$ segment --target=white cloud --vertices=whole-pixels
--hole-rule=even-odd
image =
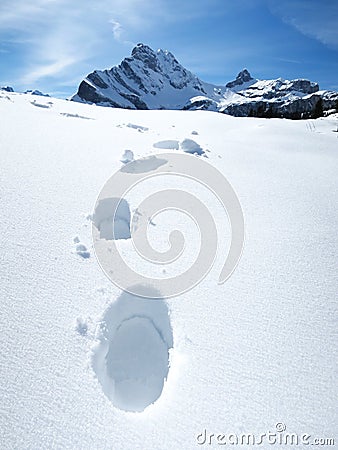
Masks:
[[[305,35],[316,39],[329,47],[338,48],[338,2],[334,0],[270,0],[268,2],[272,12],[282,18],[282,20],[289,24]]]
[[[113,36],[116,41],[121,43],[130,45],[135,46],[135,43],[134,43],[129,40],[125,38],[125,31],[121,24],[121,23],[114,19],[112,19],[109,21],[112,25],[112,28]]]
[[[223,0],[198,0],[193,4],[179,0],[34,0],[0,0],[0,40],[13,44],[21,59],[16,69],[16,79],[19,89],[31,88],[33,83],[57,86],[65,80],[79,76],[79,80],[95,67],[101,67],[116,62],[111,57],[118,58],[126,54],[125,46],[131,47],[135,36],[151,36],[155,38],[162,27],[178,23],[184,25],[188,22],[208,15],[208,17],[217,16],[224,7]],[[227,11],[239,7],[229,3]],[[241,0],[241,4],[250,5],[251,0]]]
[[[121,24],[117,21],[113,19],[111,19],[110,22],[112,25],[113,29],[113,33],[114,37],[116,40],[120,40],[122,32],[122,28]]]
[[[70,77],[77,73],[81,76],[87,70],[85,62],[97,57],[97,55],[112,54],[116,46],[126,45],[130,46],[135,45],[128,38],[128,31],[146,30],[158,16],[167,14],[167,8],[163,7],[165,0],[102,0],[98,1],[86,0],[0,0],[0,39],[15,46],[21,57],[20,67],[17,68],[17,84],[26,85],[39,82],[49,77]]]
[[[96,55],[100,50],[109,45],[109,36],[113,30],[113,38],[120,43],[130,43],[122,38],[123,30],[120,21],[114,19],[109,23],[112,15],[121,2],[120,0],[103,1],[99,3],[88,0],[67,2],[66,0],[22,0],[1,0],[0,5],[0,37],[2,41],[16,46],[16,50],[20,53],[22,61],[18,70],[17,83],[25,85],[38,82],[44,78],[62,76],[78,70],[80,64]],[[129,9],[124,6],[121,10],[127,13]],[[126,1],[125,3],[136,3]]]
[[[52,63],[39,66],[35,68],[30,72],[27,73],[22,77],[21,82],[28,85],[35,83],[42,78],[48,76],[54,76],[58,74],[63,72],[67,68],[75,64],[76,60],[70,58],[64,59],[56,61]]]

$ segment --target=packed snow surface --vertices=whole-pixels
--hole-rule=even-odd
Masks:
[[[203,448],[196,439],[203,434],[265,433],[275,430],[276,423],[283,423],[289,433],[308,434],[313,438],[333,438],[337,420],[335,396],[337,267],[337,204],[338,184],[337,121],[334,117],[308,121],[238,118],[206,111],[136,111],[111,109],[42,97],[33,102],[31,95],[0,92],[1,209],[0,328],[0,448],[5,449],[186,449]],[[137,299],[111,284],[99,266],[92,248],[91,227],[96,226],[109,237],[114,236],[116,224],[105,204],[95,211],[97,196],[108,178],[117,170],[131,170],[119,160],[127,147],[136,160],[146,155],[155,157],[133,164],[133,170],[149,174],[161,161],[160,152],[208,149],[208,153],[190,156],[203,159],[221,170],[236,191],[245,215],[246,243],[240,264],[225,285],[216,284],[229,244],[229,226],[222,207],[206,187],[191,180],[176,180],[175,184],[192,190],[212,212],[219,229],[219,251],[209,275],[192,290],[174,299]],[[199,238],[193,220],[175,211],[149,218],[149,238],[156,249],[167,250],[170,230],[180,228],[185,234],[188,255],[170,265],[153,267],[154,275],[165,278],[190,265]],[[171,181],[152,178],[146,187],[140,186],[120,201],[117,232],[129,233],[129,225],[144,192],[152,192],[161,182],[167,188]],[[136,258],[129,234],[117,241],[120,251],[141,271],[149,268]],[[167,142],[166,150],[154,143]]]
[[[169,350],[173,345],[172,331],[168,314],[168,307],[162,299],[157,301],[137,297],[125,292],[111,306],[106,312],[104,317],[102,331],[99,335],[99,342],[93,351],[93,367],[102,386],[104,393],[112,400],[113,404],[123,410],[130,411],[141,411],[158,399],[161,394],[164,382],[167,377],[169,368]],[[149,296],[153,293],[148,289]]]

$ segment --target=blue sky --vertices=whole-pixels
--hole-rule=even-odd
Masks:
[[[161,48],[170,50],[184,66],[199,76],[202,80],[219,84],[224,84],[233,79],[240,70],[246,66],[255,78],[291,78],[304,77],[320,83],[321,88],[338,90],[338,0],[138,0],[0,0],[0,85],[11,85],[18,91],[29,89],[39,89],[58,97],[66,97],[75,92],[81,79],[94,69],[111,68],[128,55],[135,44],[141,41],[155,49]]]

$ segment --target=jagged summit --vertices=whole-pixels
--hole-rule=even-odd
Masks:
[[[245,67],[243,70],[239,72],[235,80],[227,83],[226,86],[226,87],[231,89],[232,88],[236,86],[239,86],[250,81],[254,80],[251,76],[249,72]]]
[[[204,87],[204,83],[179,63],[171,52],[161,50],[155,51],[145,44],[139,44],[133,48],[130,57],[125,58],[119,65],[108,70],[91,72],[81,83],[77,93],[71,100],[95,103],[100,105],[136,109],[181,109],[187,99],[203,94],[208,94]]]
[[[155,51],[147,45],[139,43],[132,50],[130,56],[125,58],[119,65],[105,70],[96,70],[89,74],[80,84],[77,93],[70,99],[75,101],[113,107],[132,109],[201,109],[220,112],[236,116],[281,117],[296,119],[318,117],[338,110],[338,92],[320,91],[318,84],[305,79],[285,80],[280,78],[272,80],[260,80],[254,79],[246,68],[240,71],[235,80],[229,82],[223,86],[217,86],[203,81],[181,65],[172,53],[167,50],[160,49]]]
[[[182,67],[178,62],[173,54],[167,50],[157,49],[159,50],[155,51],[147,45],[142,43],[138,43],[132,50],[131,54],[131,58],[135,58],[135,59],[139,60],[154,70],[161,71],[163,68],[159,62],[165,60],[175,65]]]
[[[141,43],[139,43],[132,49],[131,56],[132,59],[133,58],[143,62],[146,66],[147,65],[155,70],[158,69],[158,61],[157,56],[155,51],[153,50],[148,46]],[[126,59],[130,59],[130,58],[126,58]]]
[[[142,43],[138,43],[132,50],[131,55],[135,57],[136,57],[137,54],[151,53],[155,53],[154,52],[148,45]]]

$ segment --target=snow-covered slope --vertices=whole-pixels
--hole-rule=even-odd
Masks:
[[[131,57],[126,58],[117,66],[109,70],[100,71],[96,70],[90,74],[81,82],[77,94],[72,97],[74,101],[99,104],[97,105],[135,109],[200,109],[220,112],[236,116],[275,117],[282,117],[294,119],[309,118],[316,118],[338,110],[338,93],[327,91],[318,92],[319,88],[318,84],[303,79],[289,80],[257,80],[251,77],[247,69],[243,69],[237,76],[235,80],[223,86],[218,86],[203,82],[196,76],[182,66],[170,52],[161,50],[155,51],[143,44],[139,44],[132,50]]]
[[[32,96],[5,92],[0,93],[1,208],[0,329],[0,445],[2,449],[181,449],[201,448],[205,432],[217,449],[216,435],[276,432],[276,423],[285,423],[287,433],[310,434],[309,440],[334,437],[337,420],[335,398],[337,259],[337,132],[337,118],[300,121],[237,118],[211,112],[190,111],[133,111],[100,107],[42,97],[32,102]],[[91,240],[91,221],[96,198],[103,184],[122,164],[127,149],[134,158],[166,152],[182,152],[185,139],[193,140],[206,152],[202,156],[225,175],[236,191],[243,208],[246,226],[246,244],[239,266],[225,285],[217,285],[217,276],[229,244],[229,227],[223,209],[211,193],[193,180],[175,180],[175,184],[185,188],[199,197],[213,214],[221,237],[214,268],[201,284],[178,298],[140,301],[114,287],[104,275],[94,255]],[[194,221],[177,212],[158,216],[148,230],[155,248],[167,249],[168,231],[179,228],[185,233],[188,254],[199,244]],[[169,181],[159,179],[130,193],[128,200],[132,215],[145,194],[169,185]],[[129,239],[119,245],[126,258],[143,270]],[[182,269],[192,261],[182,255],[175,267],[155,268],[159,275]],[[110,387],[128,379],[127,390],[118,385],[120,395],[111,402]],[[261,448],[272,447],[265,441]],[[126,412],[129,408],[144,412]]]

